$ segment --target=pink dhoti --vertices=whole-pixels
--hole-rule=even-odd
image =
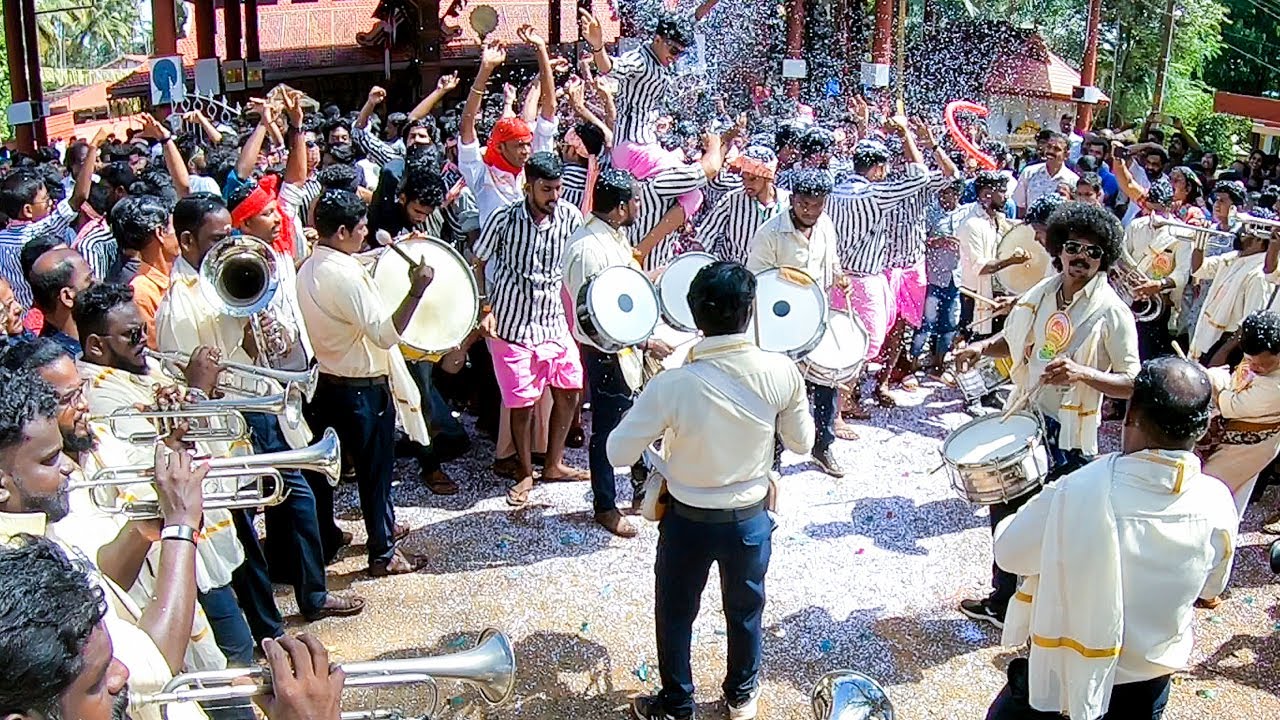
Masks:
[[[847,304],[844,292],[833,286],[831,293],[831,307],[838,310],[850,309],[858,315],[869,335],[867,358],[877,357],[887,334],[897,319],[897,302],[890,289],[888,278],[882,273],[871,275],[846,275],[850,282]]]
[[[661,171],[685,164],[683,152],[679,150],[667,150],[656,144],[640,144],[629,142],[618,143],[612,150],[611,159],[613,168],[629,171],[637,180],[646,180]],[[692,219],[701,206],[703,199],[701,190],[694,190],[679,196],[677,200],[686,213],[686,219]]]
[[[886,270],[891,292],[895,299],[896,315],[914,328],[920,328],[927,294],[927,285],[923,260],[912,267],[894,268]]]

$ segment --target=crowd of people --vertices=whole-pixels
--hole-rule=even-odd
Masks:
[[[665,12],[639,49],[614,55],[590,13],[580,18],[589,59],[554,58],[534,29],[520,28],[539,66],[526,92],[489,87],[507,49],[488,41],[469,87],[450,74],[407,112],[384,113],[388,93],[375,86],[361,109],[345,113],[284,86],[254,102],[236,124],[218,125],[198,112],[146,120],[141,130],[12,159],[0,184],[0,289],[8,345],[0,357],[0,537],[29,536],[1,548],[0,699],[19,717],[106,717],[129,702],[124,688],[153,693],[178,672],[251,665],[260,646],[276,675],[271,717],[336,717],[339,677],[314,639],[286,639],[271,583],[291,585],[306,621],[361,613],[363,598],[328,591],[325,569],[354,538],[335,523],[333,486],[322,473],[280,468],[284,500],[265,509],[265,538],[255,530],[255,510],[205,507],[206,458],[304,449],[331,428],[342,443],[344,475],[357,484],[372,577],[414,572],[390,494],[396,455],[417,458],[423,487],[442,496],[462,490],[445,466],[476,449],[454,410],[471,413],[496,446],[493,468],[517,510],[543,482],[590,481],[596,523],[620,538],[636,536],[632,510],[661,518],[654,587],[661,693],[634,700],[635,718],[689,718],[693,708],[690,634],[711,562],[719,563],[730,647],[724,693],[731,719],[756,717],[774,490],[783,446],[842,478],[835,443],[858,441],[854,423],[925,382],[954,385],[985,357],[1007,361],[1011,411],[1028,407],[1042,419],[1051,462],[1047,485],[989,508],[995,545],[991,594],[959,609],[1002,628],[1010,644],[1031,643],[1029,661],[1015,661],[990,718],[1160,716],[1173,674],[1189,661],[1193,602],[1212,604],[1227,585],[1239,518],[1280,449],[1280,320],[1275,161],[1258,152],[1238,164],[1205,152],[1176,117],[1078,135],[1068,114],[1016,154],[974,122],[964,128],[986,156],[968,155],[930,119],[899,117],[857,97],[839,118],[725,112],[701,127],[668,112],[675,65],[713,1],[691,16]],[[866,332],[865,378],[833,384],[800,372],[793,358],[759,349],[750,331],[760,272],[794,269]],[[682,350],[658,335],[619,350],[585,328],[579,297],[608,268],[627,267],[653,278],[687,252],[712,254],[686,294],[700,340]],[[427,237],[446,243],[474,268],[480,310],[474,330],[453,349],[409,356],[400,347],[415,314],[456,311],[423,303],[441,268],[411,263],[405,296],[389,306],[369,272],[394,243]],[[240,437],[203,439],[202,404],[227,393],[228,362],[320,374],[302,419],[246,409]],[[210,293],[207,267],[236,239],[267,248],[275,294],[249,318]],[[1099,429],[1106,413],[1125,421],[1121,452],[1100,455]],[[89,490],[83,482],[122,466],[155,468],[124,484]],[[1039,255],[1045,264],[1028,288],[1011,288],[1000,273],[1033,265]],[[1001,256],[1002,240],[1020,224],[1034,229],[1036,243]],[[154,517],[133,520],[101,511],[101,504],[150,504]],[[245,709],[183,704],[167,713],[242,717]],[[616,467],[631,467],[630,502],[620,507]],[[564,449],[587,445],[589,468],[570,466]],[[997,396],[988,391],[968,408],[979,417]],[[160,718],[156,707],[137,705],[130,715]],[[1057,544],[1064,522],[1080,543]],[[159,425],[139,409],[170,412]]]

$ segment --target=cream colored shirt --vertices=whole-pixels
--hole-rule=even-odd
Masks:
[[[67,555],[86,567],[90,582],[98,587],[107,603],[108,610],[103,621],[113,646],[112,656],[128,668],[130,690],[141,694],[158,693],[173,677],[166,660],[150,636],[137,625],[142,613],[126,592],[99,571],[92,560],[61,536],[66,520],[57,527],[46,527],[46,517],[42,514],[16,514],[0,513],[0,542],[9,542],[12,537],[19,534],[46,536],[60,545]],[[207,717],[195,702],[167,706],[163,715],[159,706],[130,705],[129,715],[137,720],[200,720]]]
[[[397,352],[400,339],[393,322],[394,308],[386,307],[364,267],[356,257],[318,244],[312,254],[298,270],[297,291],[302,316],[322,373],[349,378],[373,377],[389,375],[389,352]]]
[[[729,398],[692,373],[689,363],[708,362],[740,381],[746,389],[757,394],[777,411],[776,430],[786,448],[797,453],[808,453],[813,446],[815,429],[809,411],[804,381],[792,360],[786,356],[761,350],[744,334],[705,338],[691,350],[687,364],[658,374],[647,385],[607,440],[609,462],[618,467],[632,465],[653,442],[661,438],[667,469],[668,490],[675,499],[690,506],[712,509],[731,509],[751,506],[765,499],[773,457],[774,428],[766,427]]]
[[[610,267],[621,266],[642,270],[636,261],[628,237],[621,231],[613,228],[593,214],[568,240],[562,262],[562,282],[569,299],[568,306],[575,307],[580,292],[589,280]],[[641,353],[631,348],[625,348],[616,355],[626,380],[633,390],[640,386],[643,372],[643,359]],[[570,316],[569,324],[575,339],[581,344],[600,349],[593,341],[582,332],[575,317]]]
[[[1241,257],[1237,251],[1205,258],[1201,266],[1193,275],[1198,280],[1213,280],[1204,302],[1192,336],[1190,354],[1192,358],[1198,358],[1209,350],[1223,334],[1234,333],[1244,318],[1254,311],[1266,308],[1275,288],[1264,277],[1265,252]]]
[[[199,272],[180,256],[172,268],[170,289],[158,308],[155,320],[158,348],[163,351],[193,352],[197,346],[210,346],[221,350],[224,361],[252,365],[260,364],[243,347],[246,330],[250,323],[249,318],[238,318],[219,311],[203,293]],[[280,369],[303,370],[309,366],[310,344],[295,294],[295,273],[292,260],[277,254],[276,267],[280,277],[269,311],[280,327],[290,351],[276,362]],[[281,416],[280,421],[281,432],[293,448],[305,447],[311,441],[311,431],[304,425],[291,429]],[[284,391],[280,384],[272,382],[275,393]]]
[[[1269,423],[1280,422],[1280,369],[1264,375],[1258,375],[1249,370],[1247,364],[1241,363],[1234,373],[1227,367],[1215,367],[1206,370],[1212,384],[1216,406],[1223,418],[1258,423]]]
[[[956,233],[960,256],[961,283],[963,287],[988,298],[994,298],[994,273],[981,273],[982,267],[997,259],[997,252],[1002,233],[1006,229],[1003,220],[992,221],[990,217],[980,205],[975,204],[971,216],[962,223]],[[990,333],[993,329],[989,318],[976,325],[977,332]],[[974,311],[978,317],[989,313],[989,309],[977,304]]]
[[[155,361],[148,361],[151,369],[147,376],[81,361],[78,365],[83,379],[87,381],[85,396],[93,415],[108,415],[117,410],[138,405],[154,405],[156,387],[178,384],[176,380],[166,375]],[[244,551],[235,533],[230,513],[226,510],[211,509],[204,511],[204,524],[198,535],[197,583],[202,593],[230,584],[232,573],[244,560]],[[113,440],[100,444],[99,456],[111,467],[136,465],[154,467],[154,446]],[[240,454],[252,450],[247,441],[241,441],[232,447],[225,444],[197,446],[197,455],[220,457],[233,453]],[[139,483],[118,488],[120,495],[127,501],[155,500],[156,495],[152,483]],[[155,578],[144,566],[144,571],[130,591],[142,605],[151,597]],[[155,429],[148,420],[133,419],[117,423],[118,430],[127,433]],[[104,424],[93,423],[93,430],[101,438],[112,434]],[[159,547],[153,549],[152,561],[157,560]]]
[[[829,216],[824,212],[807,237],[796,228],[789,211],[781,213],[767,221],[757,230],[748,247],[747,269],[754,273],[785,266],[802,269],[819,282],[823,288],[830,288],[839,270],[839,265],[836,230]]]
[[[1194,243],[1177,235],[1170,227],[1155,228],[1151,225],[1153,216],[1147,215],[1135,219],[1128,227],[1125,234],[1126,249],[1137,264],[1137,269],[1148,278],[1162,280],[1169,277],[1174,287],[1162,296],[1170,303],[1173,314],[1170,319],[1170,327],[1177,327],[1177,317],[1181,308],[1183,293],[1190,279]]]
[[[1115,680],[1116,684],[1139,682],[1183,670],[1190,658],[1193,642],[1193,604],[1197,598],[1211,598],[1222,592],[1230,575],[1238,521],[1230,490],[1219,480],[1201,473],[1201,463],[1193,453],[1180,451],[1142,451],[1116,459],[1111,501],[1118,528],[1123,605],[1123,638]],[[1049,484],[1014,516],[997,527],[994,548],[997,565],[1020,576],[1040,575],[1045,526],[1058,485],[1071,482],[1071,475]],[[1052,602],[1068,603],[1070,598],[1053,598]]]

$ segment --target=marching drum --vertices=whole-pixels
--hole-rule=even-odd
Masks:
[[[831,309],[828,314],[826,330],[816,347],[799,361],[799,367],[806,380],[827,387],[839,387],[856,378],[866,356],[869,343],[869,335],[856,315]]]
[[[680,255],[667,265],[655,284],[660,300],[662,320],[673,329],[692,334],[697,330],[688,301],[688,291],[695,276],[704,267],[714,262],[716,258],[712,254],[703,252],[688,252]]]
[[[984,396],[1009,384],[1010,372],[1012,361],[1004,358],[998,359],[984,357],[979,359],[975,365],[966,371],[955,373],[956,382],[966,402],[971,404],[980,401]]]
[[[1004,421],[997,415],[985,416],[968,422],[951,432],[942,445],[941,453],[955,489],[973,503],[983,505],[1005,502],[1031,492],[1042,485],[1049,471],[1049,456],[1043,428],[1038,417],[1030,412],[1017,412]]]
[[[606,352],[616,352],[642,343],[652,335],[659,318],[659,299],[653,285],[643,272],[628,266],[611,266],[592,278],[582,286],[576,299],[576,315],[579,329],[597,346]]]
[[[426,290],[406,329],[401,335],[401,348],[406,360],[411,362],[446,353],[459,347],[477,325],[480,309],[478,289],[471,267],[457,250],[440,240],[432,238],[411,238],[398,243],[396,247],[410,257],[433,268],[434,278]],[[384,250],[377,259],[372,276],[385,307],[397,308],[410,291],[409,263],[395,251]]]
[[[767,351],[783,353],[793,358],[804,357],[819,344],[825,334],[829,309],[828,299],[820,284],[802,270],[787,267],[768,269],[757,274],[757,289],[753,319],[756,341],[760,348]]]
[[[1001,259],[1011,257],[1016,249],[1022,249],[1030,259],[1026,262],[1006,267],[996,272],[995,276],[1001,286],[1012,294],[1021,295],[1029,290],[1052,273],[1052,260],[1048,253],[1036,238],[1035,230],[1028,224],[1023,223],[1015,225],[1003,234],[997,246],[996,257]]]

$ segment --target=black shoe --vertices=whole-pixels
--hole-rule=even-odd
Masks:
[[[692,717],[691,715],[681,718],[665,713],[658,697],[642,695],[634,698],[631,704],[632,717],[636,720],[685,720]]]
[[[845,476],[845,471],[835,459],[830,447],[819,450],[814,450],[811,457],[823,472],[833,477],[839,478]]]
[[[959,608],[963,614],[975,620],[986,621],[1001,629],[1004,627],[1004,613],[996,610],[987,599],[977,600],[967,599],[961,601]]]

